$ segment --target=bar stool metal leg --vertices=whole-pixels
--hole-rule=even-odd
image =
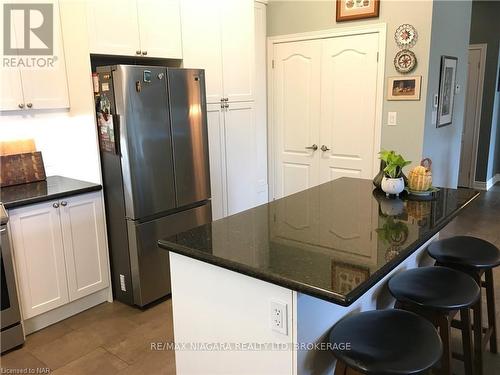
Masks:
[[[473,365],[471,349],[473,347],[472,340],[470,312],[468,308],[460,310],[461,329],[462,335],[462,341],[464,358],[465,374],[468,375],[473,375]]]
[[[485,271],[486,296],[487,298],[488,325],[489,329],[491,329],[490,344],[490,352],[494,353],[498,353],[497,345],[496,322],[495,318],[496,314],[495,304],[494,287],[493,272],[491,268]]]

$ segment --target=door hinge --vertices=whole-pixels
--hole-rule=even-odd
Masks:
[[[376,59],[377,63],[379,60],[379,52],[377,52]]]
[[[273,58],[272,63],[272,69],[276,68],[275,67],[275,62]]]

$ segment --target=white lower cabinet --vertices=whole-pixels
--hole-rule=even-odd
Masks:
[[[259,193],[262,184],[259,180],[258,166],[256,162],[257,158],[257,144],[255,110],[255,102],[223,103],[224,109],[218,104],[209,105],[208,112],[208,125],[211,180],[212,206],[212,215],[214,220],[251,208],[261,203]]]
[[[100,192],[94,192],[26,206],[20,208],[9,210],[10,223],[23,318],[28,319],[105,288],[109,285],[107,254],[103,208]]]

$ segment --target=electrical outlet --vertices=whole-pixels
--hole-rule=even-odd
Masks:
[[[287,336],[287,304],[283,302],[275,300],[271,300],[270,307],[270,311],[271,329],[274,331]]]

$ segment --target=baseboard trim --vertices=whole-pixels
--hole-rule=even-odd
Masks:
[[[490,189],[498,182],[500,182],[500,174],[497,174],[491,178],[487,181],[486,182],[480,181],[474,181],[473,188],[475,189],[482,190],[486,190],[486,191]]]
[[[55,309],[23,321],[25,336],[77,314],[102,303],[108,301],[109,287],[88,296],[79,299]]]

